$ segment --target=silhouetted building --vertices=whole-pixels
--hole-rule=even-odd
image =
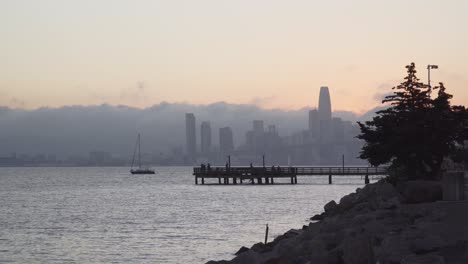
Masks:
[[[319,102],[319,110],[318,108],[319,116],[319,120],[331,120],[331,115],[332,117],[331,110],[331,103],[329,91],[328,87],[324,86],[323,85],[320,89]]]
[[[230,154],[232,153],[234,149],[233,136],[232,129],[229,127],[224,127],[219,129],[220,150],[220,152],[223,154]]]
[[[317,109],[314,109],[309,111],[308,130],[309,130],[312,137],[318,137],[319,135],[320,127],[319,114]]]
[[[201,153],[206,156],[207,155],[210,153],[211,147],[211,129],[210,122],[205,121],[201,123]]]
[[[187,153],[191,162],[195,161],[196,157],[196,121],[195,117],[193,113],[186,113],[185,119],[186,123],[186,147]]]
[[[341,118],[336,118],[336,117],[332,119],[333,140],[333,141],[338,142],[343,142],[345,138],[345,136],[344,131],[345,133],[344,123]]]
[[[332,137],[331,132],[331,121],[332,117],[331,110],[331,103],[329,91],[328,87],[324,86],[323,85],[320,89],[319,102],[319,108],[318,110],[320,126],[320,142],[324,143],[327,142],[331,141]]]

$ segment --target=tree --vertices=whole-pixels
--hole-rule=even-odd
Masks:
[[[466,125],[467,121],[467,112],[464,106],[451,106],[450,101],[453,95],[447,94],[445,86],[441,83],[432,89],[417,78],[415,64],[411,63],[407,68],[407,75],[404,82],[393,88],[393,94],[385,97],[382,103],[389,104],[389,108],[377,112],[373,120],[364,123],[358,122],[361,132],[358,138],[366,141],[360,153],[360,158],[369,160],[370,164],[376,166],[389,163],[391,168],[399,179],[405,178],[410,179],[435,179],[439,177],[441,166],[445,156],[461,157],[460,152],[464,143],[468,138]],[[431,95],[432,91],[437,91],[436,97],[432,100]]]

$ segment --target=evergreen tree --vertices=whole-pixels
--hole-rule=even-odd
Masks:
[[[455,155],[468,137],[466,131],[467,110],[462,106],[450,106],[451,95],[446,93],[446,89],[442,83],[433,89],[420,81],[416,76],[415,63],[406,66],[407,74],[404,82],[393,88],[393,94],[385,97],[382,103],[389,103],[389,108],[377,112],[373,120],[362,123],[358,122],[362,133],[357,138],[364,140],[365,144],[360,152],[360,158],[366,159],[374,166],[390,163],[391,168],[399,178],[416,179],[436,179],[439,175],[441,165],[445,156]],[[433,90],[438,92],[436,97],[432,100],[431,95]]]

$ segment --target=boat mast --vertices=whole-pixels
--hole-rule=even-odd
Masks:
[[[138,137],[135,145],[134,150],[134,151],[133,155],[131,168],[133,169],[133,167],[135,163],[136,152],[138,147],[138,140],[139,142]]]
[[[141,167],[141,160],[140,145],[140,134],[138,134],[138,163],[140,169]]]

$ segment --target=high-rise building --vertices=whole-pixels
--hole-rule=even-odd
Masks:
[[[338,142],[343,142],[345,138],[345,124],[341,118],[334,117],[332,120],[332,121],[333,141]]]
[[[320,89],[319,102],[319,110],[318,108],[319,115],[319,119],[320,121],[324,120],[331,121],[332,116],[331,109],[331,103],[329,91],[328,87],[324,86],[323,85]]]
[[[330,142],[332,139],[331,108],[331,103],[329,91],[328,87],[322,86],[320,89],[318,116],[319,114],[320,129],[319,138],[322,143]]]
[[[186,149],[191,162],[194,162],[196,158],[196,121],[195,117],[193,113],[186,113],[185,117],[186,125]]]
[[[312,137],[318,137],[320,129],[320,127],[319,114],[317,109],[314,109],[309,111],[308,129],[310,132]]]
[[[211,129],[210,122],[205,121],[201,123],[201,153],[205,155],[209,154],[211,149]]]
[[[232,129],[229,127],[224,127],[219,129],[220,150],[221,153],[227,155],[225,154],[230,154],[232,153],[234,149],[233,136]]]

